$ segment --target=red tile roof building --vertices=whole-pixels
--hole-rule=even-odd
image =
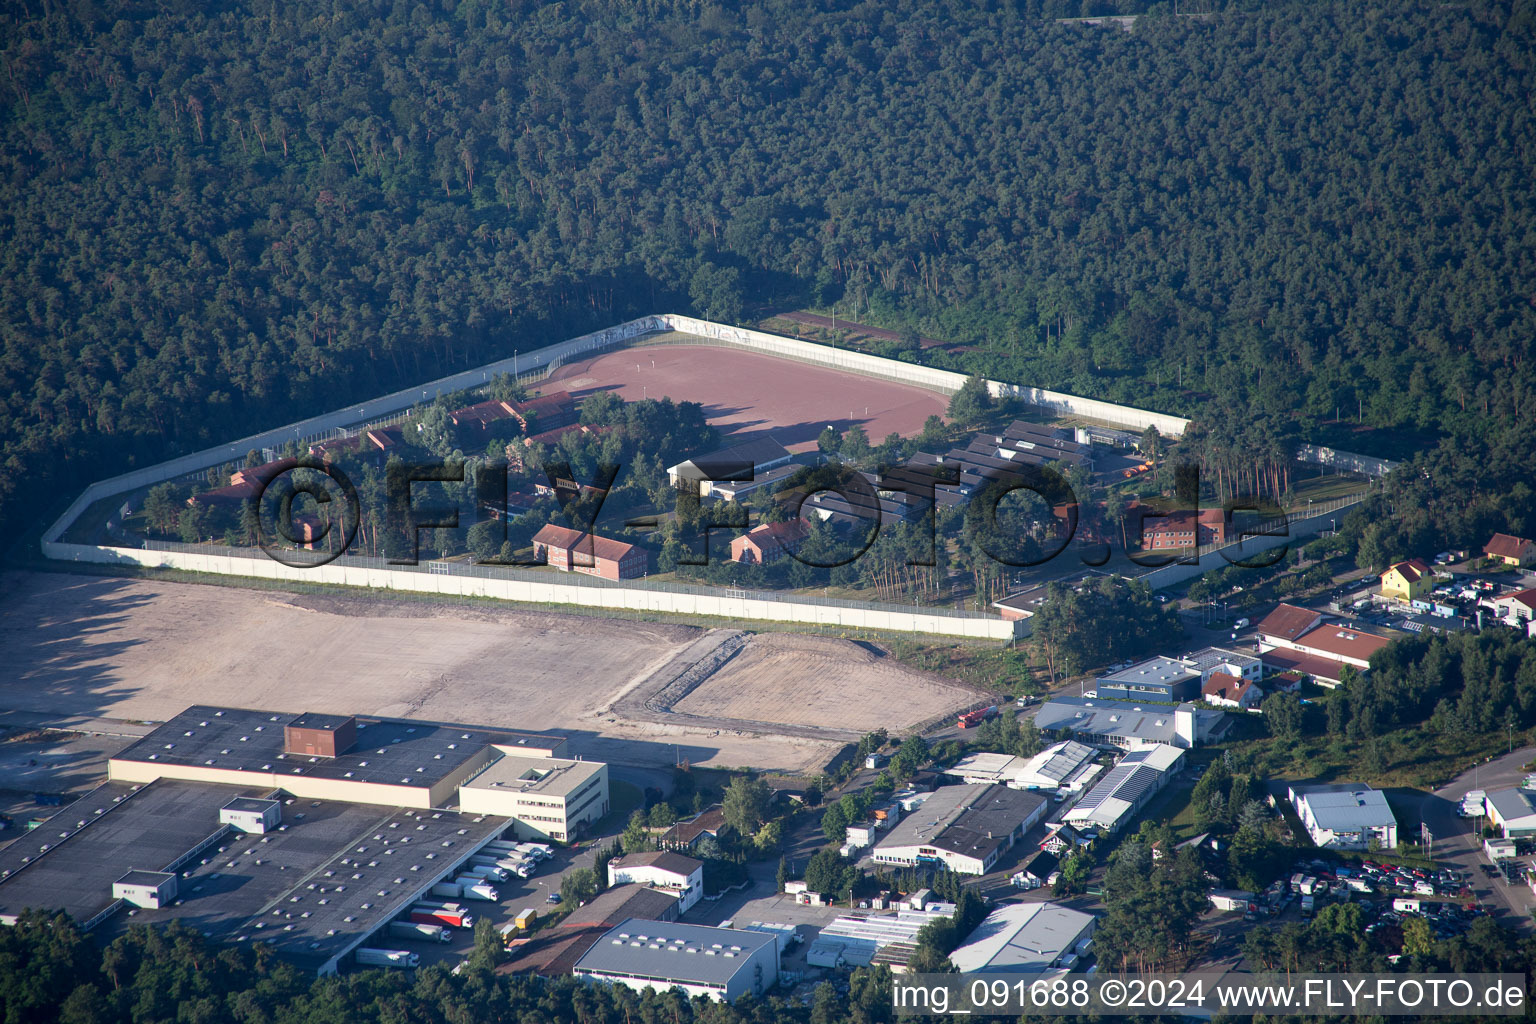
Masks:
[[[511,414],[519,421],[525,432],[545,432],[574,423],[577,417],[577,407],[570,394],[565,391],[533,398],[523,402],[510,402]]]
[[[1182,510],[1159,516],[1147,513],[1143,516],[1141,528],[1143,550],[1189,548],[1225,541],[1227,528],[1226,513],[1221,509],[1205,509],[1198,512]]]
[[[1257,624],[1261,642],[1261,658],[1267,671],[1294,670],[1308,674],[1325,684],[1338,682],[1338,665],[1349,664],[1362,671],[1368,669],[1370,656],[1391,642],[1388,638],[1356,627],[1341,625],[1322,612],[1283,603]]]
[[[803,521],[797,518],[778,523],[760,525],[744,535],[733,539],[731,543],[731,560],[748,564],[762,564],[797,550],[809,533]]]
[[[1536,563],[1536,544],[1528,539],[1496,532],[1483,549],[1486,556],[1500,560],[1507,564],[1522,567]]]
[[[648,556],[643,548],[624,542],[550,524],[540,529],[533,538],[534,557],[564,571],[573,571],[612,580],[636,578],[644,574],[648,566]]]
[[[1326,623],[1303,635],[1295,643],[1295,650],[1351,665],[1359,669],[1368,669],[1370,656],[1390,643],[1388,638],[1353,627],[1332,623]]]
[[[1269,676],[1266,683],[1273,692],[1289,688],[1283,681],[1288,677],[1299,683],[1301,676],[1307,676],[1320,686],[1331,688],[1338,687],[1344,663],[1286,648],[1276,648],[1262,653],[1261,658],[1267,672],[1279,674]],[[1279,684],[1276,679],[1283,680]]]
[[[1494,606],[1505,619],[1517,621],[1536,619],[1536,588],[1529,588],[1502,596],[1493,601]]]
[[[1212,672],[1202,687],[1202,696],[1207,702],[1220,706],[1236,707],[1244,709],[1256,707],[1262,696],[1262,692],[1257,685],[1224,672]]]
[[[1323,621],[1325,614],[1314,610],[1283,603],[1257,624],[1256,630],[1265,642],[1283,646],[1288,645],[1300,636]]]
[[[298,465],[298,461],[290,457],[233,472],[229,486],[211,489],[187,499],[187,505],[238,505],[260,495],[269,481]]]
[[[511,418],[513,414],[512,406],[505,402],[492,400],[478,403],[452,411],[449,415],[454,425],[464,431],[474,428],[487,432],[493,423]]]

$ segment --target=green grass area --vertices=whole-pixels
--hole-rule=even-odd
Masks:
[[[1022,645],[975,641],[960,643],[905,636],[889,643],[892,655],[902,662],[923,670],[937,672],[984,689],[1015,694],[1038,694],[1044,691],[1045,666],[1034,662],[1032,652]]]
[[[1193,783],[1186,785],[1181,783],[1164,790],[1145,810],[1145,819],[1153,821],[1165,821],[1180,843],[1206,831],[1197,823],[1192,802]]]
[[[1507,749],[1507,737],[1502,733],[1437,741],[1418,726],[1396,729],[1380,735],[1388,748],[1386,769],[1373,769],[1364,763],[1359,741],[1332,741],[1324,737],[1309,736],[1295,743],[1265,736],[1229,741],[1216,749],[1234,748],[1254,757],[1267,778],[1328,782],[1362,782],[1381,789],[1433,790],[1492,755],[1502,755]]]
[[[130,492],[123,492],[101,498],[87,506],[62,534],[60,540],[67,543],[96,544],[104,542],[103,534],[107,523],[130,497]]]
[[[1343,474],[1320,472],[1314,475],[1309,472],[1304,476],[1292,473],[1292,511],[1304,512],[1308,499],[1321,502],[1359,493],[1366,487],[1368,481],[1361,475],[1347,473]]]

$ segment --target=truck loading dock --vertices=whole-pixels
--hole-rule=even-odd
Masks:
[[[246,834],[218,821],[219,810],[236,794],[228,787],[163,779],[137,788],[109,782],[0,853],[0,912],[12,919],[24,907],[65,910],[82,923],[94,923],[110,936],[130,925],[180,919],[222,941],[264,941],[290,960],[324,973],[334,969],[338,960],[407,909],[419,895],[506,827],[505,818],[283,798],[284,824],[266,835]],[[167,906],[152,910],[117,903],[112,888],[130,871],[155,872],[176,864],[176,898]],[[82,819],[87,823],[64,838],[59,834]]]

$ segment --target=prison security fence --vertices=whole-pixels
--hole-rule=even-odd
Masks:
[[[290,567],[251,549],[153,542],[142,548],[113,547],[45,541],[44,552],[51,559],[225,575],[302,584],[322,584],[459,597],[489,598],[534,604],[714,617],[739,621],[794,622],[839,629],[885,631],[992,640],[1012,640],[1014,623],[983,613],[951,609],[868,603],[825,597],[733,589],[723,590],[688,584],[634,580],[611,582],[582,574],[449,562],[426,562],[416,565],[391,565],[379,557],[343,555],[325,566]]]
[[[1178,561],[1149,571],[1137,578],[1154,590],[1171,587],[1215,569],[1253,558],[1257,555],[1317,534],[1367,497],[1369,490],[1318,503],[1308,509],[1305,515],[1289,516],[1250,527],[1245,525],[1246,534],[1241,540],[1203,545],[1192,551],[1168,551],[1169,556],[1178,556]]]

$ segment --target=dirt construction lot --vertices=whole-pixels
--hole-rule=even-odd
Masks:
[[[767,634],[756,637],[744,650],[673,706],[673,710],[689,714],[810,725],[834,723],[863,733],[883,727],[894,733],[974,699],[972,691],[934,679],[849,641],[829,637]]]
[[[300,711],[390,716],[566,733],[574,753],[622,764],[671,764],[679,757],[704,765],[800,770],[821,765],[837,745],[816,738],[771,735],[772,724],[850,714],[872,726],[891,717],[859,709],[899,706],[911,722],[927,716],[916,711],[950,699],[950,684],[914,672],[903,677],[871,656],[868,665],[828,661],[824,638],[779,633],[752,639],[769,645],[760,658],[751,645],[727,666],[726,686],[705,691],[725,712],[707,728],[684,726],[624,720],[608,712],[615,701],[705,633],[696,627],[530,611],[482,604],[439,603],[350,594],[302,595],[175,582],[12,572],[0,578],[0,664],[0,710],[158,722],[195,703]],[[730,685],[762,688],[754,699],[725,700]],[[789,672],[798,645],[804,645],[807,667]],[[764,716],[761,722],[732,722],[745,714]]]

